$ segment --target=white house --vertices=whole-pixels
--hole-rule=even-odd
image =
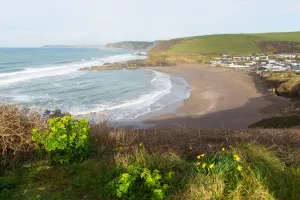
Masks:
[[[247,68],[250,66],[238,65],[232,63],[228,66],[231,68]]]

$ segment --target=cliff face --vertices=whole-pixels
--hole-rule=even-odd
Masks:
[[[136,41],[126,41],[124,42],[110,43],[106,44],[104,48],[111,49],[119,49],[136,50],[147,50],[153,47],[157,44],[157,41],[152,42]]]

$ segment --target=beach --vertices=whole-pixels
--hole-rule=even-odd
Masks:
[[[185,78],[193,89],[189,98],[185,100],[179,108],[176,108],[176,112],[166,113],[145,119],[143,123],[152,124],[157,128],[177,128],[181,127],[190,128],[210,128],[241,129],[246,128],[251,124],[265,118],[276,116],[280,115],[280,109],[288,105],[290,101],[288,99],[274,95],[267,94],[267,88],[258,80],[254,76],[250,76],[247,71],[243,70],[215,67],[203,64],[178,64],[180,65],[169,67],[155,67],[147,68],[166,73],[172,76],[181,77]],[[170,104],[169,109],[173,106]]]

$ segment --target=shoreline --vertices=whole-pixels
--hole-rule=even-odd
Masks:
[[[242,70],[214,67],[204,64],[182,64],[170,67],[147,67],[144,69],[150,69],[169,74],[170,76],[183,77],[189,84],[193,88],[188,99],[184,100],[182,104],[178,106],[178,104],[174,107],[171,103],[167,108],[163,108],[159,111],[154,111],[151,116],[146,114],[141,120],[143,124],[150,124],[157,128],[178,128],[182,127],[191,128],[211,128],[242,129],[246,128],[251,124],[256,122],[264,118],[278,116],[281,108],[286,106],[291,102],[287,98],[266,94],[267,90],[266,86],[251,76],[245,71]]]

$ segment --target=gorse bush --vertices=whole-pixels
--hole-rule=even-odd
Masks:
[[[90,129],[87,119],[80,119],[75,122],[74,117],[70,116],[66,116],[61,118],[53,118],[49,120],[49,130],[43,130],[33,129],[32,134],[32,139],[35,143],[35,148],[45,150],[50,156],[51,160],[56,163],[66,163],[78,161],[82,161],[87,158],[87,157],[90,152]]]
[[[162,175],[160,174],[159,170],[154,170],[152,171],[147,168],[144,168],[139,166],[131,165],[126,173],[121,174],[117,179],[110,183],[112,194],[116,197],[122,199],[145,199],[162,200],[167,198],[166,193],[168,186],[166,183],[166,179],[163,179]]]

